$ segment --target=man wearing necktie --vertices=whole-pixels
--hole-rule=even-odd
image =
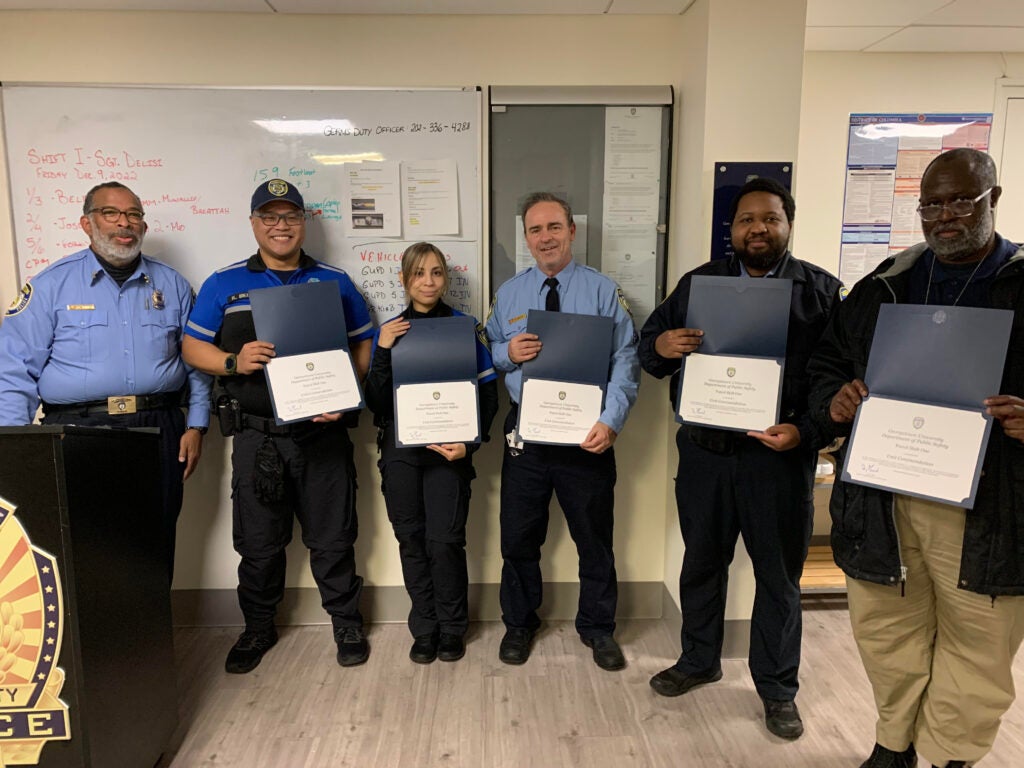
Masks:
[[[576,628],[584,644],[592,648],[595,662],[603,669],[622,669],[626,661],[614,638],[617,585],[612,544],[615,472],[613,444],[636,398],[639,385],[638,340],[629,311],[616,283],[593,268],[574,264],[571,249],[575,231],[570,205],[551,193],[534,193],[527,197],[521,209],[527,245],[537,264],[515,275],[498,289],[486,325],[496,369],[503,371],[512,406],[505,423],[507,445],[503,462],[500,518],[503,566],[500,596],[506,633],[500,645],[499,658],[510,665],[526,663],[540,620],[537,613],[542,601],[540,551],[546,535],[550,500],[554,491],[564,513],[579,556],[580,592]],[[604,410],[579,447],[520,443],[515,432],[522,386],[522,364],[538,356],[543,340],[525,330],[530,308],[613,317],[614,329]]]

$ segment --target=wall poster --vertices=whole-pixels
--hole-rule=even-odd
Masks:
[[[992,120],[991,113],[908,114],[850,114],[840,255],[839,279],[849,288],[886,258],[923,239],[917,208],[921,176],[930,161],[941,152],[960,146],[988,151]]]

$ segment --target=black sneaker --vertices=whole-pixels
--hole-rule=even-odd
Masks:
[[[441,632],[437,648],[437,657],[441,660],[447,662],[452,662],[461,659],[465,654],[465,642],[462,635]]]
[[[672,666],[653,676],[650,680],[650,685],[655,692],[665,697],[675,697],[686,693],[693,689],[703,685],[719,681],[722,677],[722,670],[718,669],[708,673],[698,674],[689,674],[684,672],[677,667]]]
[[[228,653],[225,663],[225,671],[234,674],[244,674],[249,672],[259,665],[265,653],[276,644],[278,637],[275,629],[272,625],[269,629],[257,630],[247,629],[241,633],[239,637]]]
[[[438,657],[438,640],[436,634],[431,634],[418,637],[416,637],[409,653],[409,657],[413,662],[421,664],[427,664],[432,662]]]
[[[517,665],[525,663],[530,656],[531,646],[535,631],[530,629],[514,627],[508,627],[499,647],[499,658],[503,663]]]
[[[797,739],[803,734],[804,730],[802,722],[797,706],[794,701],[764,699],[765,720],[768,731],[774,735],[784,739],[791,740]]]
[[[872,753],[866,761],[859,768],[914,768],[917,764],[917,757],[915,749],[912,743],[904,752],[897,752],[886,748],[876,743]]]
[[[358,627],[340,627],[334,629],[334,637],[338,647],[337,658],[337,663],[344,667],[360,665],[368,659],[370,649],[362,628]]]

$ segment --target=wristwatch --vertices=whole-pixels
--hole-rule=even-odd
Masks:
[[[205,436],[208,431],[208,427],[202,426],[188,426],[185,430],[194,430],[198,431],[201,435]]]
[[[237,355],[233,353],[227,356],[224,362],[225,374],[230,376],[237,374]]]

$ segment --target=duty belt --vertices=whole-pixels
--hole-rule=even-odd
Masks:
[[[181,391],[170,393],[158,393],[150,395],[136,395],[112,396],[105,399],[76,403],[64,403],[58,404],[43,402],[44,414],[73,413],[84,415],[101,413],[111,415],[126,415],[147,410],[156,410],[181,407],[183,399]]]

